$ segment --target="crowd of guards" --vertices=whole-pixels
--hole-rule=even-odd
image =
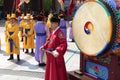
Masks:
[[[45,66],[45,62],[43,60],[44,55],[44,51],[43,51],[39,49],[46,41],[48,36],[49,36],[50,32],[52,32],[50,28],[49,27],[51,26],[50,19],[53,15],[51,12],[48,16],[49,17],[45,17],[44,14],[40,13],[33,17],[32,14],[28,13],[26,15],[22,14],[21,15],[17,17],[15,13],[11,13],[13,14],[7,14],[6,18],[7,18],[6,22],[5,23],[5,35],[6,49],[6,53],[10,55],[10,58],[9,56],[8,60],[12,60],[14,59],[14,55],[12,54],[16,54],[17,56],[17,61],[20,61],[20,42],[22,42],[22,48],[24,53],[34,54],[33,55],[35,56],[35,60],[37,61],[39,66]],[[63,18],[65,18],[65,14],[64,13],[60,13],[58,17],[60,20],[60,24],[59,26],[60,28],[63,32],[67,40],[67,23],[65,19]],[[35,48],[35,52],[34,50]]]

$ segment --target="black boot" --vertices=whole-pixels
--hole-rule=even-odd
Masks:
[[[20,57],[21,56],[17,55],[17,61],[20,61]]]
[[[44,63],[39,63],[38,65],[39,67],[43,67],[47,65],[43,62]]]
[[[31,54],[35,53],[34,52],[33,48],[32,50],[31,48]]]
[[[24,49],[23,47],[23,51],[24,53]]]
[[[28,53],[28,49],[26,49],[25,53]]]
[[[13,54],[10,54],[10,58],[7,60],[13,60]]]
[[[23,36],[21,39],[21,42],[23,42]]]
[[[73,38],[72,41],[73,42],[75,42]]]

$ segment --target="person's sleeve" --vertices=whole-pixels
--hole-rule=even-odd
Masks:
[[[32,25],[33,24],[30,24],[31,28],[30,26],[30,32],[29,30],[28,35],[33,35],[34,33],[34,29]]]
[[[58,39],[60,44],[56,49],[56,51],[60,54],[58,55],[63,56],[65,53],[67,49],[67,42],[65,37],[63,33],[61,31],[58,35]]]
[[[14,35],[18,35],[18,31],[19,27],[16,23],[14,31],[14,33],[10,36],[12,39],[16,36]]]

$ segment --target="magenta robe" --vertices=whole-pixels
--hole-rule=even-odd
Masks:
[[[59,55],[58,57],[54,57],[51,53],[46,52],[47,59],[46,60],[46,69],[45,76],[45,80],[68,80],[67,77],[66,69],[64,59],[64,55],[67,49],[67,42],[63,32],[62,33],[61,29],[58,29],[55,33],[50,35],[47,41],[44,46],[44,49],[51,51],[56,50],[58,50],[56,51],[60,54]]]

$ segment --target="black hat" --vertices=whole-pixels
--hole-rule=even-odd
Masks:
[[[57,14],[53,14],[53,17],[51,17],[50,22],[53,22],[60,23],[60,19],[59,19]]]

